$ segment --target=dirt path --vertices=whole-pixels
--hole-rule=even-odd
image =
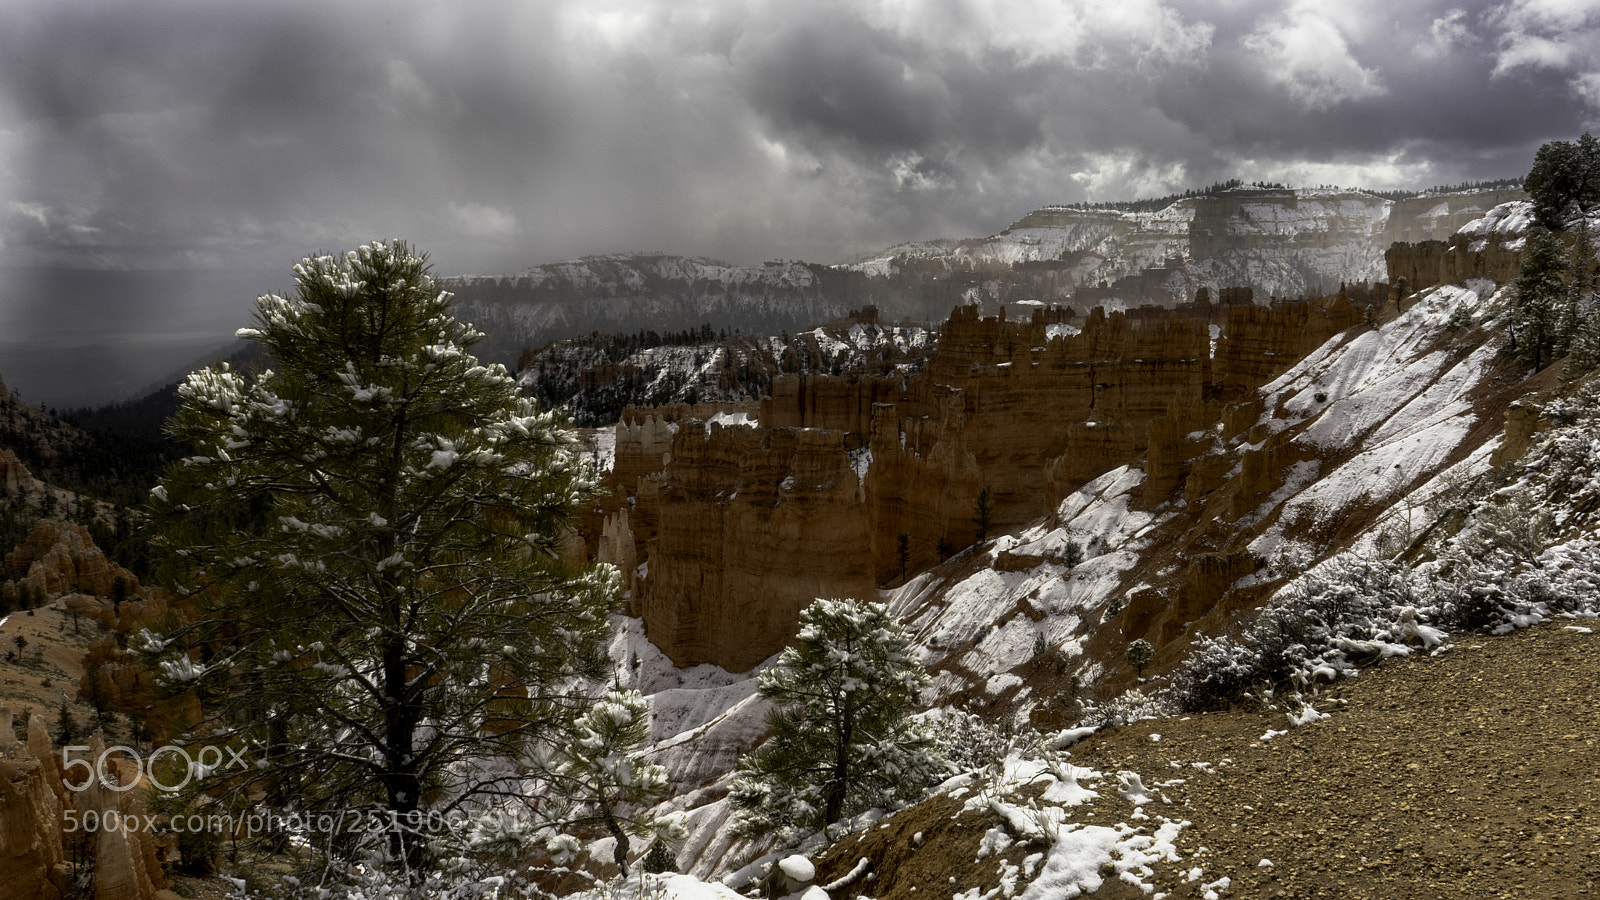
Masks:
[[[1176,898],[1204,896],[1201,886],[1227,875],[1232,883],[1222,896],[1310,898],[1554,898],[1600,896],[1600,634],[1571,631],[1568,624],[1600,628],[1591,620],[1540,626],[1503,637],[1461,639],[1440,656],[1388,661],[1323,696],[1316,705],[1332,717],[1292,729],[1283,710],[1223,713],[1144,723],[1103,733],[1072,749],[1073,762],[1106,771],[1132,769],[1151,782],[1185,779],[1160,789],[1172,803],[1150,811],[1191,822],[1178,843],[1186,862],[1157,871],[1156,890]],[[1108,882],[1100,896],[1141,896]],[[1194,883],[1183,879],[1191,865],[1205,870]],[[1262,740],[1268,729],[1288,732]]]

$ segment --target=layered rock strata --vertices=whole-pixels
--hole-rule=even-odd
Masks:
[[[1233,296],[1158,315],[1093,312],[1072,328],[1056,328],[1071,312],[1040,310],[1024,321],[979,316],[976,307],[959,307],[945,324],[926,372],[904,378],[857,375],[781,378],[762,407],[760,428],[705,426],[690,418],[671,424],[645,414],[618,426],[615,495],[597,519],[591,553],[645,577],[628,580],[650,636],[679,666],[710,662],[742,671],[784,646],[802,607],[820,596],[862,596],[972,544],[986,524],[993,535],[1046,515],[1062,497],[1100,475],[1148,454],[1150,472],[1142,496],[1152,505],[1207,489],[1226,474],[1194,466],[1210,439],[1194,433],[1227,414],[1227,407],[1332,335],[1362,321],[1365,310],[1343,292],[1320,300],[1256,308]],[[987,516],[980,515],[980,495],[988,497]]]
[[[683,427],[673,438],[670,461],[658,477],[659,489],[647,502],[657,507],[659,527],[647,550],[650,563],[643,590],[642,612],[650,638],[680,666],[711,661],[738,672],[750,668],[783,646],[792,635],[800,611],[816,597],[864,597],[872,594],[872,543],[861,484],[844,449],[843,432],[802,429],[756,429],[713,425],[710,429]]]
[[[76,895],[65,850],[70,840],[84,841],[94,863],[92,890],[96,900],[175,900],[160,864],[161,851],[151,830],[121,824],[147,821],[136,762],[107,758],[103,740],[96,735],[88,749],[87,761],[103,760],[104,783],[97,780],[68,790],[56,761],[59,750],[52,745],[41,717],[30,718],[26,743],[14,739],[11,711],[0,707],[0,893],[10,900],[57,900]],[[73,822],[94,822],[92,832],[81,828],[70,835],[65,831],[66,810],[74,811]]]

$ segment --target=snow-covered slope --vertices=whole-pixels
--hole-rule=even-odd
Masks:
[[[1521,196],[1517,190],[1481,190],[1444,193],[1395,202],[1365,192],[1335,189],[1275,189],[1238,188],[1204,196],[1184,198],[1154,212],[1045,206],[996,235],[959,242],[940,255],[934,247],[918,246],[901,254],[897,247],[852,266],[879,277],[890,277],[939,258],[955,271],[1002,272],[1024,265],[1051,268],[1058,276],[1047,280],[1031,278],[1031,294],[1066,301],[1078,289],[1106,285],[1108,293],[1128,303],[1149,302],[1166,305],[1191,299],[1199,288],[1252,287],[1259,298],[1310,296],[1333,291],[1342,283],[1384,279],[1384,251],[1395,241],[1441,240],[1502,202]],[[1015,302],[1020,293],[1004,281],[977,284],[968,301]],[[1094,293],[1093,303],[1108,298]]]
[[[1499,440],[1498,407],[1484,395],[1502,341],[1484,330],[1462,335],[1445,327],[1457,310],[1480,312],[1490,304],[1489,285],[1475,289],[1450,285],[1424,292],[1406,312],[1380,328],[1345,331],[1260,391],[1261,414],[1253,427],[1232,436],[1213,428],[1208,455],[1232,462],[1233,481],[1209,495],[1140,509],[1141,470],[1129,466],[1105,474],[1065,500],[1051,520],[990,544],[972,572],[948,576],[938,570],[888,594],[897,613],[916,628],[942,699],[965,693],[1026,710],[1049,699],[1035,693],[1041,647],[1092,689],[1128,639],[1148,636],[1159,645],[1202,619],[1215,623],[1226,592],[1186,609],[1183,597],[1194,592],[1196,552],[1213,547],[1248,562],[1233,586],[1266,590],[1339,551],[1403,548],[1454,495],[1451,489],[1486,471]],[[1261,496],[1241,506],[1239,477],[1252,459],[1278,461]],[[1010,572],[997,565],[1002,553],[1038,564]],[[1165,636],[1145,632],[1172,615]],[[1081,550],[1085,561],[1070,566],[1069,544]]]
[[[925,700],[931,706],[968,706],[1016,716],[1046,727],[1076,722],[1086,710],[1136,685],[1122,657],[1128,641],[1142,636],[1158,647],[1157,665],[1172,665],[1196,633],[1226,630],[1240,612],[1266,600],[1298,575],[1335,555],[1352,551],[1372,558],[1403,550],[1462,496],[1463,487],[1492,467],[1507,404],[1524,390],[1519,373],[1508,370],[1498,328],[1469,324],[1492,316],[1503,304],[1492,284],[1442,286],[1420,293],[1405,310],[1377,327],[1359,326],[1337,336],[1261,389],[1223,422],[1188,437],[1200,447],[1191,465],[1227,473],[1220,487],[1198,494],[1179,493],[1153,507],[1145,504],[1142,464],[1124,465],[1100,476],[1066,498],[1051,516],[1015,534],[981,544],[883,594],[895,615],[914,631],[925,664],[936,675]],[[725,837],[726,806],[719,798],[740,742],[753,740],[761,733],[752,673],[743,681],[720,674],[713,685],[656,688],[659,727],[651,756],[672,771],[683,792],[671,805],[690,812],[692,836],[684,861],[700,876],[720,871],[734,850]],[[1241,420],[1238,409],[1258,411]]]

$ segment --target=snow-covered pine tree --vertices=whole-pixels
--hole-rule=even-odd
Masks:
[[[910,635],[881,604],[821,598],[803,611],[796,640],[758,680],[760,694],[774,704],[767,720],[769,735],[765,743],[740,759],[729,799],[736,812],[735,833],[752,837],[776,834],[782,841],[798,837],[875,807],[891,808],[919,797],[925,788],[949,769],[929,729],[912,717],[929,680],[913,648]]]
[[[191,624],[143,639],[170,682],[198,687],[207,717],[195,730],[211,743],[230,739],[253,768],[226,771],[233,792],[298,812],[371,810],[391,821],[388,849],[410,867],[426,864],[419,833],[406,825],[423,813],[522,792],[519,770],[476,764],[487,759],[517,759],[532,740],[561,741],[588,705],[584,682],[607,674],[601,645],[617,583],[613,569],[572,565],[559,552],[573,509],[593,489],[568,431],[522,396],[501,365],[482,366],[467,350],[482,335],[451,316],[451,295],[437,290],[424,257],[399,242],[365,245],[340,257],[315,255],[296,266],[296,295],[259,297],[254,326],[239,334],[260,344],[277,368],[248,377],[224,364],[194,372],[179,390],[183,403],[168,429],[194,453],[172,467],[151,498],[167,582],[184,600]]]
[[[668,785],[665,767],[640,761],[634,755],[650,737],[649,705],[640,692],[611,690],[598,700],[579,721],[574,742],[555,748],[558,759],[555,803],[560,824],[580,826],[597,824],[603,826],[615,841],[613,859],[624,877],[629,873],[630,835],[655,836],[657,847],[675,843],[683,836],[675,832],[675,820],[659,822],[642,819],[635,811],[665,795]]]
[[[1513,342],[1518,357],[1538,370],[1549,364],[1555,357],[1560,335],[1560,325],[1562,317],[1563,272],[1566,267],[1559,239],[1549,231],[1535,227],[1530,230],[1520,273],[1515,283],[1511,327]]]

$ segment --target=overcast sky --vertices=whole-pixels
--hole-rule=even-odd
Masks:
[[[0,264],[84,268],[286,269],[300,254],[399,235],[429,250],[441,272],[507,272],[588,253],[648,248],[752,263],[779,256],[829,262],[906,239],[989,234],[1043,203],[1156,195],[1229,178],[1396,188],[1524,174],[1541,141],[1574,137],[1600,120],[1600,0],[1317,0],[1285,3],[1254,0],[712,0],[561,0],[497,3],[0,0]]]

